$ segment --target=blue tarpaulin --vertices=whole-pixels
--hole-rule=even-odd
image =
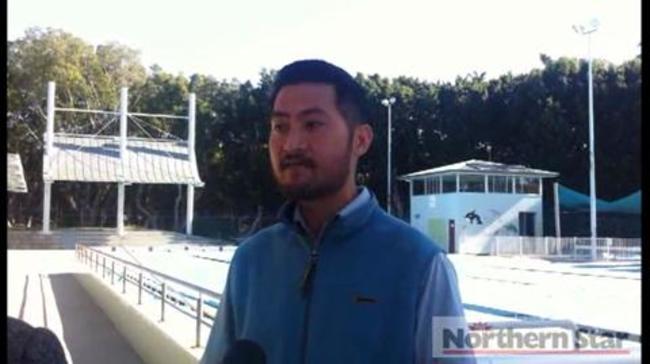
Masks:
[[[641,214],[641,190],[617,200],[611,201],[607,201],[600,199],[596,199],[596,208],[597,212],[608,212],[630,214]],[[590,207],[590,197],[586,195],[561,185],[560,184],[558,190],[559,198],[559,202],[561,209],[572,211],[589,211]]]

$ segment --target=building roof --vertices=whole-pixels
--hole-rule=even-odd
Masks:
[[[127,138],[127,151],[124,164],[120,158],[120,138],[115,136],[99,136],[56,133],[54,136],[50,170],[44,169],[44,179],[51,181],[108,182],[118,182],[148,184],[190,184],[196,186],[203,186],[196,164],[190,161],[187,142],[164,139]]]
[[[433,176],[459,172],[465,174],[494,174],[507,175],[530,176],[547,178],[560,176],[558,173],[544,170],[530,168],[520,165],[508,165],[500,163],[472,159],[470,160],[448,165],[420,171],[415,172],[398,177],[398,179],[405,180],[410,180]]]
[[[12,192],[16,192],[27,193],[28,191],[20,156],[19,154],[7,153],[7,191]]]

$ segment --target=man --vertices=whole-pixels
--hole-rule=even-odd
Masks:
[[[442,250],[427,237],[381,210],[372,192],[355,184],[356,169],[359,159],[369,150],[374,133],[368,122],[364,90],[346,71],[323,61],[305,60],[286,65],[277,75],[271,99],[272,106],[269,151],[273,173],[279,187],[288,200],[279,212],[280,222],[262,230],[241,244],[234,255],[214,326],[201,363],[220,363],[236,340],[251,340],[261,347],[268,363],[286,364],[303,363],[432,363],[432,316],[463,316],[463,311],[453,268]]]

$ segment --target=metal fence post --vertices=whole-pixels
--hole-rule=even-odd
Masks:
[[[523,236],[520,236],[519,239],[519,248],[520,256],[523,255]]]
[[[161,322],[164,322],[165,312],[165,304],[166,286],[164,282],[163,282],[161,286]]]
[[[139,273],[138,286],[138,305],[141,305],[142,303],[142,283],[143,277],[142,272]]]
[[[577,257],[577,237],[573,237],[573,258],[576,259]]]
[[[500,237],[498,236],[497,235],[495,240],[496,242],[495,246],[496,244],[496,251],[495,255],[498,256],[499,256],[499,245]]]
[[[201,343],[200,339],[201,331],[202,308],[202,295],[199,291],[199,294],[197,302],[197,307],[196,328],[196,348],[200,347]]]
[[[610,247],[612,244],[612,238],[607,238],[606,241],[606,259],[609,260],[611,256],[610,253]]]
[[[99,257],[97,253],[95,253],[95,270],[96,274],[98,272],[99,262]]]
[[[106,259],[107,258],[103,257],[102,264],[102,278],[105,278],[106,264]]]
[[[114,277],[115,265],[115,261],[112,261],[111,268],[111,285],[115,284],[114,283]]]
[[[548,256],[549,254],[548,237],[549,236],[545,236],[544,238],[545,250],[545,256]]]
[[[127,273],[127,267],[128,266],[124,265],[123,270],[123,282],[122,293],[125,294],[126,292]]]

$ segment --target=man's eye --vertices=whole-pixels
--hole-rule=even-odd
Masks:
[[[311,120],[304,123],[307,129],[311,130],[321,126],[323,123],[319,121],[313,120]]]
[[[286,124],[282,123],[273,123],[272,126],[272,130],[276,132],[283,132],[287,130],[287,128]]]

